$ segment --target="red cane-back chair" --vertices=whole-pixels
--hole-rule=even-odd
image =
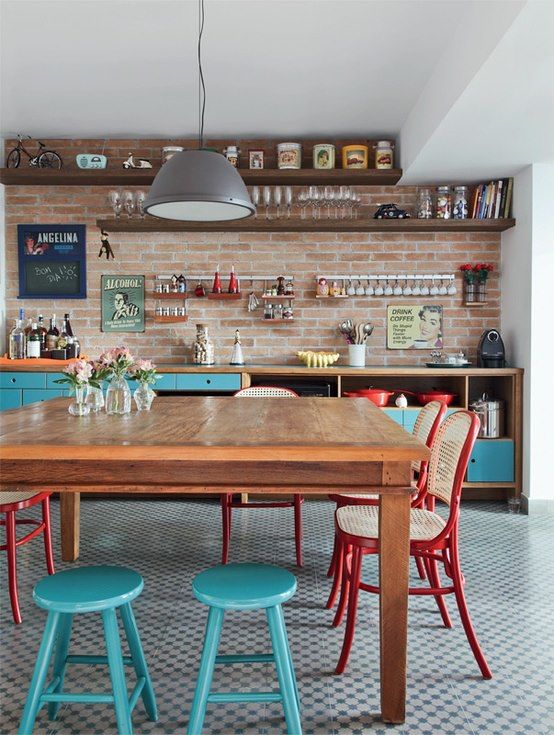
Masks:
[[[35,493],[10,491],[0,493],[0,514],[4,514],[5,518],[0,520],[0,524],[6,528],[6,543],[0,546],[1,551],[7,551],[8,569],[8,584],[13,619],[16,624],[22,623],[18,597],[16,552],[18,547],[28,542],[42,532],[43,536],[48,575],[55,574],[52,550],[49,504],[50,492]],[[16,519],[16,512],[34,506],[40,503],[42,507],[42,519]],[[15,536],[18,525],[27,525],[36,526],[31,531],[19,539]]]
[[[410,588],[409,595],[433,595],[437,602],[444,626],[450,628],[452,623],[443,597],[448,594],[454,594],[467,638],[483,677],[490,680],[492,674],[477,640],[465,599],[464,588],[465,581],[461,571],[458,545],[460,504],[463,480],[479,428],[479,419],[473,412],[458,411],[447,418],[438,429],[432,447],[428,469],[425,508],[412,508],[410,512],[410,555],[423,560],[430,586]],[[335,510],[335,524],[343,570],[343,580],[340,602],[332,625],[339,625],[348,604],[347,623],[342,651],[336,670],[337,675],[342,673],[346,667],[354,636],[359,589],[379,594],[379,587],[360,581],[363,555],[379,553],[378,520],[378,506],[346,506]],[[450,507],[446,518],[434,512],[436,499]],[[452,582],[443,587],[439,576],[438,562],[443,563],[445,574]]]
[[[302,495],[295,494],[292,500],[275,501],[243,502],[239,499],[234,498],[233,493],[227,493],[220,496],[222,516],[222,534],[223,538],[222,549],[222,563],[226,564],[228,560],[232,520],[231,515],[233,509],[242,508],[294,508],[295,541],[297,566],[302,566],[302,523],[301,506],[304,500]],[[298,393],[288,388],[268,386],[255,386],[239,390],[234,397],[262,397],[299,398]]]
[[[430,447],[447,411],[447,404],[441,401],[431,401],[421,409],[416,419],[412,433],[418,439]],[[338,493],[329,495],[329,499],[337,504],[337,508],[349,505],[378,505],[379,496],[375,494]],[[414,485],[414,494],[412,500],[412,507],[421,507],[424,499],[427,475],[427,461],[413,461],[412,470],[417,479]],[[327,577],[335,576],[335,582],[326,606],[328,608],[333,607],[339,590],[340,577],[334,573],[337,555],[337,544],[336,537]],[[425,572],[421,560],[415,559],[421,580],[425,578]]]

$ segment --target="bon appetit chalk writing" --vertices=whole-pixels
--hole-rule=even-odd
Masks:
[[[55,283],[63,281],[71,281],[79,277],[79,272],[77,264],[61,264],[54,266],[46,265],[39,265],[33,264],[35,275],[43,278],[49,283]]]

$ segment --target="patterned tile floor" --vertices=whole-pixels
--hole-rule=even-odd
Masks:
[[[340,649],[342,631],[330,629],[331,614],[322,607],[330,586],[325,574],[332,536],[332,506],[326,502],[305,504],[305,567],[298,572],[293,565],[292,512],[280,510],[235,511],[231,556],[234,561],[255,560],[283,565],[298,573],[298,594],[284,608],[300,687],[305,735],[360,735],[366,733],[392,733],[400,735],[546,735],[554,732],[554,518],[509,515],[504,504],[467,503],[462,509],[462,562],[467,581],[468,602],[480,639],[495,677],[492,681],[482,681],[451,602],[455,628],[444,630],[432,599],[414,598],[410,602],[408,708],[404,726],[386,726],[379,722],[377,597],[362,594],[358,631],[348,671],[341,678],[332,674]],[[82,505],[82,549],[79,564],[119,564],[132,566],[143,574],[146,588],[134,606],[157,695],[160,715],[158,724],[148,722],[139,703],[133,717],[135,733],[185,733],[207,610],[193,599],[189,588],[195,573],[218,560],[220,545],[219,507],[213,502],[87,500]],[[44,622],[44,613],[32,605],[31,588],[44,571],[40,539],[19,550],[19,571],[23,624],[17,628],[11,623],[6,591],[5,553],[1,555],[0,733],[15,734]],[[205,735],[272,735],[286,731],[279,705],[210,705],[206,720]],[[64,705],[56,722],[50,723],[42,709],[34,732],[51,734],[114,733],[114,717],[110,706]],[[269,642],[263,617],[257,612],[227,615],[222,644],[224,652],[267,649]],[[226,688],[270,688],[275,680],[270,665],[219,669],[214,685]],[[102,642],[98,617],[87,615],[76,619],[72,651],[98,652]],[[103,668],[73,667],[66,681],[72,689],[102,690],[107,684]],[[58,507],[52,504],[56,556],[59,546]],[[374,560],[365,561],[369,575]]]

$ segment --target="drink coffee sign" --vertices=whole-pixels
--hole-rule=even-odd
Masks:
[[[101,275],[101,332],[121,333],[132,332],[145,332],[145,275]]]
[[[53,298],[82,299],[86,298],[86,226],[80,225],[20,224],[18,230],[19,298]]]
[[[430,304],[422,305],[389,305],[387,311],[387,349],[439,349],[443,347],[443,314],[441,305]]]

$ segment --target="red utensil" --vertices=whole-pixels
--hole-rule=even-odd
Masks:
[[[457,398],[457,394],[436,390],[431,390],[423,392],[416,392],[405,390],[395,392],[397,392],[413,396],[416,398],[420,405],[424,405],[432,401],[436,400],[444,402],[446,405],[450,405]]]
[[[361,397],[369,399],[378,407],[385,407],[388,403],[390,397],[394,395],[397,391],[390,391],[382,389],[362,389],[354,391],[344,391],[344,395],[348,397]]]

